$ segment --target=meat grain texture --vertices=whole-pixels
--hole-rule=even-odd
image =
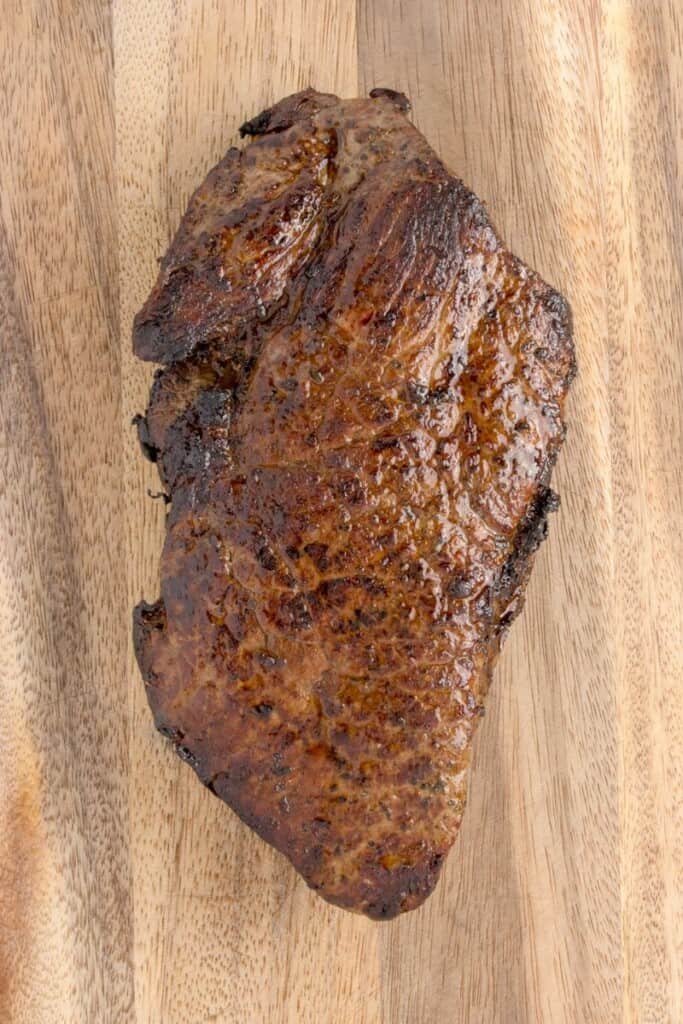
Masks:
[[[369,99],[343,100],[309,90],[283,100],[242,127],[250,144],[229,150],[194,195],[133,330],[136,355],[161,364],[138,432],[170,496],[159,600],[135,610],[136,652],[157,726],[208,787],[281,852],[324,899],[375,918],[387,918],[420,905],[435,886],[445,856],[456,838],[465,805],[471,744],[503,637],[522,605],[534,555],[556,502],[548,481],[564,434],[563,405],[575,368],[568,303],[501,244],[480,201],[446,169],[407,117],[407,99],[388,90],[374,90]]]

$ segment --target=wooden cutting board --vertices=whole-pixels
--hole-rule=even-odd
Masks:
[[[683,493],[683,11],[677,0],[118,0],[112,9],[102,0],[5,0],[0,21],[0,438],[0,557],[0,1020],[9,1024],[288,1022],[292,1024],[613,1024],[671,1024],[683,1020],[683,614],[681,516]],[[408,92],[417,124],[452,168],[483,197],[508,244],[571,298],[580,370],[569,405],[570,432],[555,478],[563,502],[536,567],[525,612],[512,631],[477,740],[469,809],[437,891],[423,908],[389,924],[372,923],[328,906],[307,890],[288,865],[211,796],[154,732],[130,646],[130,608],[141,596],[154,597],[164,508],[145,493],[158,488],[154,468],[141,459],[130,421],[145,402],[150,372],[130,355],[130,326],[190,193],[235,137],[237,125],[272,101],[307,84],[353,96],[379,84]]]

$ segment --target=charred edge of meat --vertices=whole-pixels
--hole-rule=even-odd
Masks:
[[[154,315],[147,314],[150,298],[136,315],[133,322],[133,334],[134,350],[139,359],[157,363],[173,363],[186,357],[196,348],[198,340],[196,327],[188,320],[179,326],[173,322],[172,316],[174,308],[182,303],[187,293],[194,287],[200,290],[202,282],[196,280],[190,267],[173,267],[162,282],[158,281],[152,293],[162,297],[153,303]],[[162,261],[162,268],[168,257],[168,252]]]
[[[553,288],[549,288],[545,301],[545,307],[551,315],[553,330],[563,350],[569,354],[569,363],[568,370],[563,382],[564,390],[568,390],[578,373],[578,367],[575,348],[571,341],[573,334],[573,314],[570,303],[562,294]]]
[[[163,601],[160,597],[156,602],[151,604],[143,600],[133,610],[133,635],[135,656],[141,669],[141,673],[145,682],[151,682],[151,674],[147,660],[147,655],[149,648],[149,637],[156,631],[164,629],[166,624],[166,611]]]
[[[411,111],[411,104],[409,98],[403,93],[389,88],[377,87],[371,90],[369,94],[370,98],[374,99],[379,98],[385,98],[391,101],[402,113],[407,113]]]
[[[560,498],[550,487],[542,485],[525,518],[520,525],[515,540],[513,550],[503,566],[494,587],[494,597],[502,610],[508,602],[512,602],[508,609],[503,611],[496,624],[496,632],[500,633],[508,628],[523,606],[523,594],[516,593],[530,572],[532,558],[548,534],[547,516],[551,513],[557,511],[560,505]],[[549,470],[544,475],[548,478],[550,474]]]
[[[555,319],[555,329],[560,333],[564,335],[571,335],[573,331],[573,316],[571,307],[567,299],[559,292],[553,288],[549,288],[545,302],[545,306]]]
[[[132,421],[132,425],[136,427],[139,443],[144,456],[151,462],[156,463],[159,455],[159,449],[152,443],[147,422],[145,415],[137,414]]]
[[[170,504],[172,501],[171,495],[164,491],[159,491],[153,492],[150,487],[147,490],[147,495],[153,500],[163,500],[166,505]]]
[[[272,110],[268,109],[263,111],[258,115],[241,125],[239,129],[240,137],[255,136],[273,131],[282,131],[291,126],[287,124],[280,124],[271,129],[270,125],[272,114]]]
[[[331,102],[338,102],[336,98],[330,94],[318,93],[309,88],[283,100],[242,124],[239,129],[240,137],[254,136],[285,131],[302,118],[315,115],[324,106]]]
[[[435,888],[445,859],[445,853],[434,852],[419,863],[396,868],[389,872],[377,864],[368,865],[368,878],[347,896],[336,896],[334,892],[324,892],[327,901],[346,910],[360,912],[377,921],[387,921],[423,903]],[[245,803],[243,790],[244,774],[248,767],[243,766],[229,772],[219,772],[212,776],[203,775],[197,759],[186,758],[175,746],[180,757],[187,761],[210,791],[230,806],[241,820],[288,859],[313,891],[319,892],[321,887],[311,879],[322,855],[322,846],[313,842],[303,859],[294,855],[294,841],[284,842],[278,834],[279,819],[277,815],[265,816]]]
[[[394,869],[390,883],[383,881],[376,886],[382,895],[378,898],[369,900],[362,908],[363,912],[373,920],[387,921],[410,909],[421,904],[433,891],[440,875],[445,855],[437,853],[419,865]]]

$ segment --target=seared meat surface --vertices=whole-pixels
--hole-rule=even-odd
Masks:
[[[309,90],[283,100],[242,127],[252,142],[230,150],[195,193],[134,328],[135,352],[161,364],[139,435],[170,496],[159,600],[135,609],[135,647],[156,724],[211,789],[284,855],[324,899],[382,919],[418,906],[431,892],[464,813],[471,743],[503,636],[520,610],[534,555],[556,501],[548,480],[564,435],[563,406],[575,363],[566,301],[501,244],[479,199],[449,173],[408,119],[405,97],[378,89],[367,99],[343,100]]]

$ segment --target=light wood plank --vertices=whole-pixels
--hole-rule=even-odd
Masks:
[[[24,2],[5,4],[0,22],[0,178],[0,328],[3,356],[0,377],[0,449],[3,459],[0,493],[0,659],[0,1019],[18,1024],[127,1020],[133,1002],[131,895],[128,825],[126,693],[122,641],[127,620],[119,484],[121,474],[117,256],[115,230],[113,74],[110,26],[106,6]]]
[[[615,541],[615,688],[619,728],[621,902],[624,964],[624,1019],[631,1021],[683,1020],[683,544],[681,540],[683,479],[683,13],[679,3],[625,4],[608,0],[603,5],[600,58],[603,77],[603,168],[609,352],[610,435],[613,487],[613,526]]]

